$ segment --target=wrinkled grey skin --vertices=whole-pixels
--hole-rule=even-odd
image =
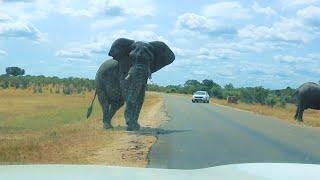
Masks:
[[[305,109],[313,109],[320,110],[320,85],[315,83],[309,82],[307,83],[305,83],[302,85],[296,90],[295,94],[297,98],[297,108],[295,116],[295,119],[301,122],[303,121],[303,114]]]
[[[138,122],[140,111],[144,101],[145,91],[147,81],[151,74],[159,70],[165,66],[172,63],[175,59],[175,55],[165,43],[158,41],[148,42],[150,43],[142,42],[135,42],[131,40],[123,38],[119,38],[113,43],[108,55],[113,57],[113,60],[108,60],[103,63],[96,74],[96,93],[103,111],[103,119],[104,129],[112,128],[111,121],[112,118],[119,108],[123,106],[124,102],[126,103],[125,116],[126,124],[128,125],[127,130],[137,130],[141,127]],[[90,107],[89,106],[87,117],[91,115],[93,100]]]

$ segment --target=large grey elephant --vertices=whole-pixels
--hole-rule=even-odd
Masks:
[[[315,83],[309,82],[307,83],[305,83],[298,88],[295,93],[297,100],[297,111],[296,109],[295,119],[299,121],[303,121],[303,114],[305,109],[313,109],[320,110],[320,85]]]
[[[158,41],[148,42],[136,42],[130,39],[120,38],[113,43],[108,54],[113,57],[113,59],[105,61],[100,67],[97,72],[95,81],[96,85],[96,93],[88,110],[87,117],[89,117],[92,110],[92,106],[96,96],[97,95],[103,111],[103,119],[104,129],[112,128],[111,121],[112,118],[119,108],[123,106],[126,102],[125,114],[125,118],[127,126],[127,130],[131,131],[134,130],[138,130],[140,127],[138,120],[141,108],[143,104],[147,81],[151,74],[170,64],[174,61],[175,57],[174,53],[171,50],[165,43]]]

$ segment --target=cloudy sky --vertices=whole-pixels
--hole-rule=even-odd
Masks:
[[[280,0],[232,1],[182,0],[170,1],[159,0],[155,1],[143,0],[135,1],[117,0],[91,0],[87,1],[71,0],[62,1],[54,0],[0,0],[0,74],[4,73],[5,67],[10,66],[19,66],[24,68],[28,74],[67,77],[72,76],[94,78],[96,70],[103,61],[109,59],[107,53],[112,41],[120,37],[125,37],[145,41],[161,40],[168,44],[176,54],[176,61],[153,75],[153,82],[163,85],[172,84],[182,84],[185,80],[192,79],[202,80],[206,78],[212,79],[222,85],[230,82],[237,86],[256,86],[260,85],[270,88],[282,88],[288,86],[296,87],[302,83],[308,81],[319,82],[320,75],[320,0]]]

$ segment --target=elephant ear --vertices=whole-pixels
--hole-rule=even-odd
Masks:
[[[165,66],[170,64],[174,61],[175,57],[175,56],[171,49],[164,43],[160,41],[153,41],[148,44],[152,45],[152,51],[154,54],[154,59],[150,67],[151,72],[153,73],[159,70]]]
[[[116,40],[115,40],[112,45],[108,54],[108,55],[113,57],[113,59],[118,60],[125,56],[128,56],[131,50],[131,46],[134,42],[135,41],[128,39],[124,38],[120,38]]]

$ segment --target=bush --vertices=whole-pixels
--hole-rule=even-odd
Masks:
[[[55,92],[56,94],[60,94],[60,88],[58,86]]]
[[[67,95],[71,95],[73,91],[71,87],[70,86],[67,86],[63,87],[63,94]]]
[[[283,108],[287,107],[286,106],[287,101],[285,97],[281,97],[279,103],[279,107]]]
[[[273,94],[269,94],[265,100],[265,104],[273,108],[277,103],[278,101],[278,97]]]
[[[10,88],[9,87],[9,82],[8,81],[5,81],[1,82],[0,86],[4,89]]]
[[[43,93],[43,90],[41,86],[38,86],[38,93]]]

